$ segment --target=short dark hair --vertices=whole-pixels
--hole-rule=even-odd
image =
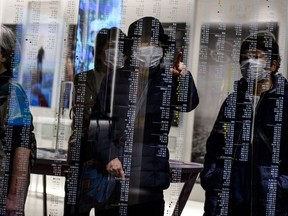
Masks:
[[[271,57],[271,61],[275,59],[278,63],[278,68],[280,65],[281,59],[279,51],[279,47],[275,35],[268,31],[260,31],[258,32],[250,35],[244,39],[241,46],[239,63],[240,61],[240,63],[245,59],[244,55],[243,55],[246,50],[251,50],[252,47],[264,51],[268,57]]]
[[[162,25],[158,19],[154,17],[151,17],[147,16],[149,17],[144,17],[137,20],[131,24],[130,25],[128,31],[128,37],[132,39],[133,40],[138,40],[140,39],[141,41],[154,40],[154,42],[155,42],[159,41],[165,45],[167,44],[168,40],[168,35],[165,34]]]
[[[127,64],[131,64],[130,60],[132,55],[135,48],[139,46],[139,43],[144,42],[151,42],[154,44],[158,44],[159,40],[162,44],[163,54],[164,55],[170,46],[174,46],[171,44],[174,42],[169,41],[169,37],[168,35],[164,33],[164,31],[163,27],[161,23],[157,18],[148,16],[147,17],[143,17],[131,23],[128,29],[128,33],[127,38],[125,41],[125,51],[128,57],[127,61],[126,62]]]

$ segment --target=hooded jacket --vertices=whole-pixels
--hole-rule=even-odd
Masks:
[[[288,215],[288,209],[285,203],[288,199],[288,140],[286,135],[288,127],[288,87],[286,79],[279,74],[274,77],[275,81],[272,89],[262,93],[258,101],[247,92],[254,88],[250,86],[244,78],[235,82],[235,91],[229,95],[222,105],[211,133],[207,141],[204,168],[200,174],[201,184],[205,191],[205,216],[220,215],[229,215],[233,216],[242,215],[253,215],[257,216],[268,215],[282,215]]]
[[[142,188],[159,189],[164,189],[168,188],[170,183],[169,168],[168,135],[175,110],[187,112],[191,111],[198,105],[199,101],[197,90],[192,77],[189,72],[182,80],[175,78],[169,80],[165,70],[159,66],[149,68],[149,71],[145,72],[147,76],[147,82],[143,84],[139,94],[136,94],[137,88],[135,81],[140,74],[134,67],[127,66],[116,71],[115,78],[115,84],[113,87],[113,73],[109,75],[108,84],[103,82],[98,95],[98,99],[92,115],[99,119],[99,113],[112,113],[112,117],[111,135],[110,139],[101,139],[97,145],[96,157],[105,164],[117,156],[121,160],[125,171],[128,176],[130,175],[130,185]],[[177,88],[181,88],[180,85],[185,86],[186,98],[180,98],[177,94]],[[131,152],[131,170],[125,170],[125,161]],[[112,94],[113,100],[112,112],[110,109]],[[138,89],[142,85],[138,83]]]

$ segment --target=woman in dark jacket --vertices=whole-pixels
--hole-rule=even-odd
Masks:
[[[92,183],[90,183],[95,176],[88,176],[92,179],[85,178],[90,174],[87,170],[96,163],[94,155],[94,136],[97,128],[90,117],[92,109],[96,101],[97,95],[99,91],[102,80],[106,77],[107,74],[114,70],[114,65],[117,68],[123,66],[124,62],[117,61],[118,65],[114,64],[114,59],[116,50],[118,50],[118,58],[119,60],[123,58],[122,54],[123,50],[119,44],[123,44],[123,41],[126,36],[121,30],[115,27],[110,28],[104,28],[99,31],[95,39],[94,60],[94,69],[76,74],[74,78],[74,84],[72,104],[71,115],[72,113],[72,132],[68,144],[68,162],[71,167],[67,175],[65,189],[67,194],[68,194],[75,190],[75,185],[69,186],[69,181],[74,181],[77,186],[76,191],[78,191],[76,197],[72,197],[65,196],[65,206],[64,215],[72,216],[73,215],[89,215],[91,209],[97,204],[82,197],[86,195],[87,191],[91,191]],[[78,175],[75,181],[74,173],[78,170]],[[89,195],[96,196],[94,192],[90,192]],[[76,200],[76,204],[70,201],[72,200]]]
[[[124,68],[117,70],[115,74],[110,74],[108,83],[102,83],[98,97],[99,102],[95,104],[94,112],[108,113],[112,120],[111,138],[108,142],[99,141],[97,157],[102,160],[110,174],[121,179],[120,190],[121,195],[117,201],[121,207],[100,212],[96,215],[119,215],[119,211],[127,211],[127,215],[164,215],[164,205],[163,190],[168,188],[170,183],[169,166],[168,136],[173,116],[175,111],[188,112],[196,108],[199,102],[197,91],[191,73],[183,70],[183,63],[178,62],[172,71],[163,64],[164,53],[168,40],[158,19],[151,17],[145,17],[136,21],[129,26],[128,35],[129,40],[126,41],[126,53],[130,53]]]

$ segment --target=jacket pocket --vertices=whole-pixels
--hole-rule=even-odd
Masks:
[[[204,169],[200,174],[200,182],[202,187],[205,191],[210,190],[221,189],[222,187],[223,172],[223,168],[219,167],[210,167],[208,168],[204,168]]]
[[[276,211],[276,215],[283,216],[288,216],[288,208],[287,204],[288,196],[288,173],[286,174],[280,174],[278,178],[277,189],[277,194]]]

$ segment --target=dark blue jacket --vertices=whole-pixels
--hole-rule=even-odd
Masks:
[[[91,117],[101,119],[101,114],[110,112],[110,104],[113,88],[114,92],[113,108],[111,120],[111,128],[110,141],[103,138],[97,146],[97,158],[101,160],[106,164],[115,157],[121,158],[125,170],[124,155],[125,153],[127,157],[127,145],[132,144],[131,171],[125,169],[126,174],[130,175],[130,187],[133,183],[137,187],[155,189],[164,189],[168,188],[170,183],[169,170],[168,134],[175,111],[188,112],[192,110],[198,105],[199,101],[197,90],[192,77],[189,72],[183,79],[174,78],[168,75],[164,68],[160,70],[160,64],[158,67],[150,68],[146,87],[144,83],[143,88],[147,87],[147,92],[142,95],[143,102],[138,102],[134,100],[132,96],[140,85],[136,86],[133,79],[140,74],[132,67],[125,67],[116,71],[115,84],[112,89],[113,77],[112,72],[109,76],[108,83],[102,83],[97,102]],[[131,111],[133,106],[136,107],[135,122],[131,122],[133,119]],[[185,97],[180,97],[177,93],[179,89],[184,92]],[[141,98],[140,94],[137,98]]]
[[[253,89],[243,78],[235,83],[235,91],[227,97],[220,110],[212,131],[207,141],[204,168],[200,175],[201,180],[201,184],[205,191],[205,216],[220,215],[229,215],[233,216],[242,215],[275,215],[288,215],[288,140],[287,136],[288,126],[288,87],[287,82],[284,77],[276,74],[273,88],[261,95],[258,103],[247,93],[249,89]]]

